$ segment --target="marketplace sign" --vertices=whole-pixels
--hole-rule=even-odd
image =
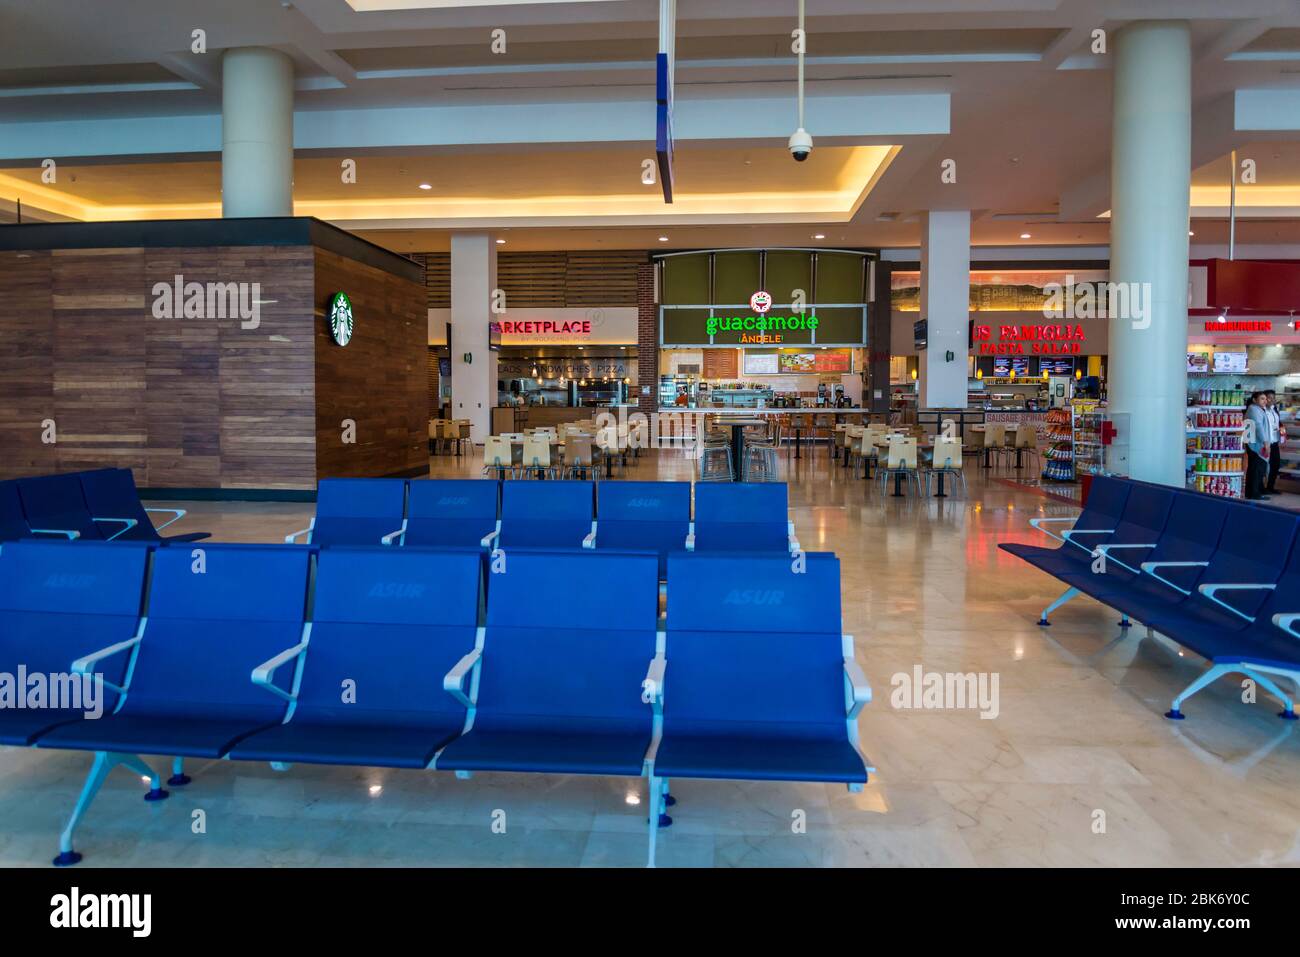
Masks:
[[[592,322],[588,320],[574,320],[570,321],[544,320],[514,321],[505,320],[498,323],[503,335],[518,336],[532,335],[543,336],[564,336],[576,338],[590,338],[592,331]]]
[[[989,325],[974,324],[972,338],[979,355],[1060,355],[1081,353],[1087,342],[1087,336],[1081,324],[1015,324],[998,326],[998,340],[993,341],[993,327]]]

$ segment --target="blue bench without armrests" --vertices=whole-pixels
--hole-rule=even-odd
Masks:
[[[488,548],[534,547],[547,548],[570,548],[589,547],[595,538],[594,483],[590,481],[568,480],[549,480],[545,481],[507,481],[502,484],[501,520],[497,529],[482,539],[482,546]]]
[[[131,470],[122,468],[106,468],[82,472],[78,475],[85,500],[92,515],[113,515],[133,519],[136,523],[121,531],[115,538],[122,541],[173,542],[192,542],[210,538],[210,532],[193,532],[176,535],[160,535],[161,531],[185,516],[187,510],[175,508],[144,508]],[[149,516],[151,512],[171,514],[171,518],[156,528]]]
[[[385,535],[401,528],[404,520],[407,482],[403,479],[335,478],[319,480],[315,513],[308,527],[285,536],[285,543],[291,543],[304,534],[306,543],[323,547],[338,545],[379,545]]]
[[[244,737],[284,720],[287,704],[248,681],[252,668],[303,638],[311,549],[279,546],[213,545],[162,548],[155,551],[147,614],[139,636],[87,655],[72,665],[75,673],[90,673],[126,659],[126,679],[117,710],[99,719],[60,726],[39,736],[36,746],[96,752],[96,757],[77,805],[61,839],[60,863],[75,863],[71,835],[110,769],[120,763],[152,778],[151,799],[166,797],[154,772],[135,755],[146,754],[219,758]],[[282,691],[293,691],[292,673],[281,679]]]
[[[473,710],[468,731],[448,744],[435,758],[434,768],[459,772],[502,771],[641,776],[654,733],[653,715],[639,694],[646,663],[656,654],[658,603],[657,558],[652,554],[536,550],[508,552],[505,571],[492,574],[488,595],[486,626],[482,646],[446,675],[446,690]]]
[[[478,547],[483,539],[495,530],[499,512],[500,482],[486,479],[450,480],[423,479],[410,481],[407,517],[402,527],[383,536],[383,543],[418,546]]]
[[[149,551],[143,547],[119,547],[104,543],[85,543],[72,548],[64,544],[31,540],[9,543],[0,554],[0,672],[45,676],[51,696],[58,690],[53,676],[66,676],[71,662],[104,647],[131,640],[139,634]],[[83,722],[89,712],[99,715],[113,712],[127,664],[122,655],[94,670],[102,679],[97,702],[86,700],[87,685],[94,677],[60,684],[81,702],[47,699],[41,707],[0,707],[0,745],[26,746],[57,726]],[[20,685],[15,688],[21,695],[28,690]]]
[[[594,545],[598,549],[636,549],[657,551],[659,558],[659,574],[661,579],[666,578],[666,561],[668,553],[682,550],[690,528],[691,498],[691,482],[658,482],[620,481],[600,483],[597,487],[597,532]]]
[[[647,674],[647,688],[662,714],[662,737],[653,756],[652,794],[655,779],[692,778],[841,782],[858,791],[868,778],[868,767],[859,750],[857,715],[872,693],[854,656],[852,638],[841,633],[839,560],[830,555],[810,554],[802,572],[785,556],[753,556],[738,562],[728,556],[670,555],[665,652]]]
[[[789,519],[788,492],[786,483],[697,483],[694,487],[694,519],[685,544],[687,550],[700,552],[713,551],[747,552],[780,551],[792,553],[800,549],[792,523]]]
[[[255,668],[251,680],[279,697],[286,694],[274,681],[278,669],[290,673],[302,662],[301,680],[296,692],[287,692],[292,705],[284,723],[245,738],[230,751],[231,759],[412,768],[427,768],[435,752],[464,729],[468,709],[443,691],[443,676],[476,647],[481,563],[478,551],[447,552],[340,547],[323,551],[318,559],[312,620],[307,638]]]

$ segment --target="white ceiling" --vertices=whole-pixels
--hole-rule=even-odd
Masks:
[[[536,216],[509,207],[524,189],[500,181],[504,152],[524,156],[545,172],[539,181],[572,183],[551,168],[583,150],[600,157],[653,149],[653,70],[658,4],[652,0],[496,4],[391,0],[112,0],[56,0],[0,0],[0,167],[0,219],[20,194],[30,210],[55,197],[31,191],[31,171],[48,155],[67,166],[151,164],[160,195],[192,189],[195,164],[215,160],[220,142],[220,51],[234,46],[267,45],[286,50],[297,64],[295,139],[300,159],[387,155],[376,175],[437,153],[437,166],[457,157],[468,167],[419,195],[394,176],[388,199],[381,216],[341,209],[335,221],[400,249],[445,248],[450,228],[502,229],[510,248],[655,246],[665,233],[674,247],[749,241],[806,243],[816,231],[836,245],[902,246],[917,243],[916,214],[926,209],[971,208],[976,244],[1038,243],[1105,244],[1111,112],[1109,60],[1088,51],[1092,29],[1113,31],[1131,19],[1181,17],[1192,21],[1194,49],[1193,165],[1197,184],[1211,186],[1230,149],[1259,154],[1260,187],[1286,187],[1284,199],[1244,210],[1237,235],[1263,243],[1299,242],[1300,110],[1278,130],[1238,129],[1237,91],[1273,91],[1300,99],[1300,3],[1291,0],[807,0],[809,125],[820,146],[897,145],[902,149],[859,203],[833,215],[794,216],[787,201],[766,216],[692,217],[688,204],[645,213],[597,203],[608,190],[592,177],[593,212]],[[816,192],[820,180],[804,164],[767,162],[794,126],[794,61],[788,47],[796,0],[678,0],[678,148],[713,157],[754,150],[768,183],[775,172],[791,196]],[[495,183],[504,203],[452,217],[417,208],[417,202],[454,193],[491,194]],[[74,199],[104,203],[142,179],[104,172],[98,197],[85,176]],[[1196,232],[1219,240],[1220,201],[1206,192]],[[490,30],[507,30],[507,55],[490,53]],[[957,160],[957,184],[939,182],[939,161]],[[678,180],[679,192],[716,190],[716,171],[707,183]],[[207,54],[189,52],[194,29],[206,30]]]

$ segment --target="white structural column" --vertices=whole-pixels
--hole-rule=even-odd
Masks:
[[[497,287],[497,254],[493,237],[485,233],[453,234],[451,241],[451,274],[450,345],[453,418],[471,420],[473,442],[483,443],[491,428],[491,410],[497,400],[497,353],[489,350],[489,323],[494,319],[491,309],[493,292]]]
[[[1191,57],[1189,25],[1179,21],[1138,21],[1121,28],[1115,39],[1111,206],[1110,283],[1128,286],[1128,309],[1111,309],[1109,325],[1108,398],[1111,412],[1128,414],[1129,444],[1129,471],[1133,478],[1176,486],[1184,485],[1185,416],[1188,277],[1191,103]]]
[[[965,409],[968,396],[970,229],[970,211],[933,211],[923,214],[920,259],[920,316],[928,322],[927,346],[919,355],[919,407],[925,409]]]
[[[292,60],[282,52],[268,48],[252,47],[226,50],[222,62],[222,204],[224,217],[292,216],[294,72]]]

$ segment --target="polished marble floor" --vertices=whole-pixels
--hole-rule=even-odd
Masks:
[[[1223,679],[1185,704],[1188,720],[1177,724],[1162,717],[1173,696],[1203,670],[1202,661],[1140,627],[1122,631],[1115,613],[1083,597],[1056,612],[1050,630],[1035,626],[1040,609],[1062,591],[1052,580],[996,549],[1001,540],[1035,541],[1029,517],[1073,514],[1072,506],[969,464],[970,499],[885,499],[819,454],[783,459],[798,536],[806,548],[834,550],[842,561],[844,623],[876,695],[860,716],[862,744],[877,772],[861,794],[828,785],[675,781],[674,825],[660,834],[660,866],[1085,865],[1272,865],[1300,863],[1300,733],[1267,697],[1246,705],[1237,679]],[[641,866],[645,861],[644,781],[562,776],[480,774],[466,781],[441,773],[297,766],[284,774],[258,764],[194,761],[192,784],[158,805],[141,801],[141,782],[122,769],[110,777],[77,837],[87,865],[250,866],[292,865]],[[0,865],[47,865],[90,760],[83,754],[0,748]],[[998,716],[986,720],[975,710],[915,710],[892,707],[891,680],[923,670],[998,675]],[[211,529],[219,541],[273,541],[307,524],[310,505],[195,502],[177,530]],[[689,479],[693,466],[678,452],[649,452],[624,473],[625,477]],[[475,460],[438,456],[430,463],[433,477],[476,474]]]

